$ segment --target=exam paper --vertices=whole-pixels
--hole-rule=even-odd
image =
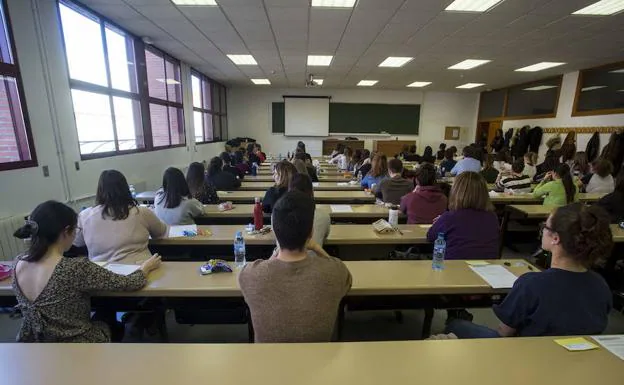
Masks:
[[[320,183],[318,182],[314,182],[312,183],[313,187],[319,187],[320,185]]]
[[[135,265],[115,264],[109,264],[105,266],[106,269],[114,273],[126,276],[131,274],[138,270],[140,267],[139,265]]]
[[[592,338],[602,346],[620,359],[624,360],[624,335],[603,335],[601,336],[592,336]]]
[[[334,213],[350,213],[354,211],[350,205],[331,205],[331,211]]]
[[[502,266],[498,265],[490,264],[491,265],[475,266],[470,266],[471,269],[484,280],[493,288],[497,289],[502,288],[512,288],[513,285],[517,277]]]
[[[171,238],[178,237],[184,237],[184,231],[197,233],[198,229],[197,225],[179,225],[177,226],[170,226],[169,231],[169,235],[167,235]]]

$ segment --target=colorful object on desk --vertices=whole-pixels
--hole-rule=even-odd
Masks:
[[[210,259],[208,262],[200,267],[200,274],[205,275],[216,273],[223,272],[231,273],[232,269],[225,260],[217,259]]]
[[[218,211],[222,212],[227,211],[234,209],[233,203],[230,201],[226,201],[228,202],[224,202],[218,205]]]
[[[0,281],[1,281],[10,277],[12,273],[12,266],[8,265],[0,264]]]
[[[206,236],[210,236],[213,234],[209,231],[203,230],[202,229],[198,229],[197,232],[193,231],[190,231],[186,230],[182,233],[184,237]]]
[[[250,227],[249,224],[246,229],[248,235],[262,235],[270,233],[272,230],[271,226],[265,226],[259,230],[255,230],[255,226],[254,228],[252,223]]]
[[[553,341],[561,346],[562,346],[569,351],[583,351],[597,349],[598,347],[597,345],[591,342],[586,339],[581,337],[571,338],[557,339]]]

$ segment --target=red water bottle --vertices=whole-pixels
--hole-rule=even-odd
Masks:
[[[259,197],[256,197],[255,200],[253,215],[254,223],[255,230],[258,231],[262,229],[263,227],[263,212],[261,203]]]

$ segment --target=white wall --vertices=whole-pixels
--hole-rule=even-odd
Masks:
[[[100,172],[105,169],[117,169],[124,173],[130,182],[143,180],[148,188],[155,188],[160,185],[163,171],[170,166],[184,166],[194,160],[204,160],[223,151],[223,143],[195,145],[193,141],[193,124],[191,111],[185,110],[185,124],[187,135],[187,147],[84,161],[80,160],[77,134],[71,101],[68,76],[60,32],[55,0],[9,0],[8,5],[24,89],[39,167],[0,172],[0,218],[29,212],[36,204],[49,199],[71,201],[94,195]],[[191,106],[190,71],[188,65],[182,65],[185,106]],[[43,178],[42,166],[49,166],[50,177]],[[76,160],[80,165],[80,171],[74,169]]]
[[[515,120],[504,120],[502,129],[506,132],[508,128],[512,128],[521,127],[525,125],[535,126],[539,126],[543,128],[556,127],[587,127],[610,126],[624,126],[624,114],[617,114],[575,117],[571,116],[573,107],[579,71],[564,74],[556,116],[556,118]],[[586,146],[592,135],[593,134],[577,134],[577,151],[585,151]],[[547,149],[545,145],[546,141],[551,137],[558,134],[544,134],[540,148],[539,154],[541,162]],[[600,141],[601,149],[607,144],[610,134],[600,134]],[[561,134],[562,141],[566,134]]]
[[[400,140],[416,140],[420,153],[427,144],[435,148],[444,140],[445,126],[462,126],[462,136],[460,141],[445,141],[460,146],[474,141],[478,100],[478,93],[456,93],[424,92],[412,90],[401,91],[366,89],[349,90],[331,89],[280,89],[253,87],[232,88],[229,94],[228,109],[229,137],[248,136],[262,143],[264,152],[276,154],[281,153],[285,155],[288,151],[293,151],[298,141],[303,140],[306,144],[308,152],[315,156],[321,155],[323,138],[307,137],[287,137],[282,134],[272,134],[271,103],[283,101],[282,95],[317,95],[332,96],[332,102],[343,103],[354,103],[421,104],[421,113],[419,135],[404,135],[385,137],[350,134],[364,140],[366,148],[371,149],[373,140],[385,140],[398,138]]]

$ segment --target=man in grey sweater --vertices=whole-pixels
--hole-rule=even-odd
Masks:
[[[315,204],[310,195],[294,190],[283,195],[274,207],[272,215],[272,224],[279,247],[269,260],[257,260],[245,266],[239,276],[239,284],[246,302],[250,308],[255,334],[255,341],[275,343],[288,342],[326,342],[330,341],[337,316],[340,302],[351,287],[352,279],[350,273],[342,261],[329,255],[312,239]],[[309,256],[307,250],[315,251],[316,256]]]

